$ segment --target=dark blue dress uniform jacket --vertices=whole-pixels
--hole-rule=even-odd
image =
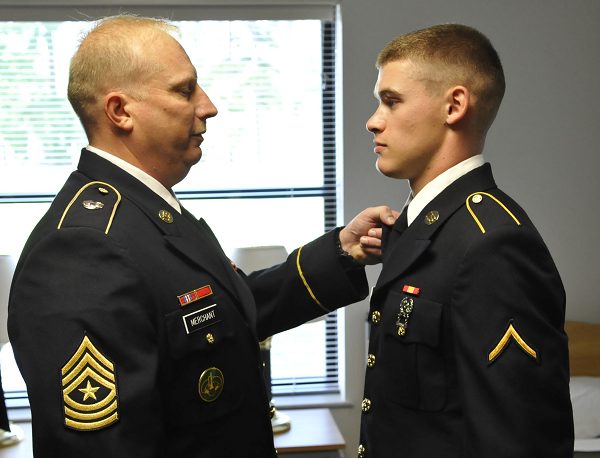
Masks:
[[[34,454],[39,458],[101,457],[178,458],[263,458],[275,456],[258,343],[261,339],[303,323],[332,309],[364,298],[368,291],[364,270],[346,269],[336,252],[336,230],[293,252],[283,264],[248,276],[235,271],[205,222],[171,210],[163,200],[136,179],[104,159],[84,149],[77,171],[72,174],[27,242],[16,270],[10,296],[9,331],[16,359],[27,385],[32,410]]]
[[[383,269],[372,295],[369,315],[370,335],[362,414],[359,456],[371,458],[571,458],[573,451],[573,424],[570,400],[567,338],[564,332],[565,294],[558,272],[541,237],[523,210],[496,186],[488,163],[457,180],[433,200],[403,233],[398,222],[384,237]],[[404,324],[404,336],[397,331]]]

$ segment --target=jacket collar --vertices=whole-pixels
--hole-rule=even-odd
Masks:
[[[379,290],[404,273],[426,250],[436,233],[455,212],[465,205],[467,197],[474,192],[488,190],[496,186],[492,173],[490,164],[487,163],[475,169],[456,180],[428,204],[423,209],[409,227],[403,231],[399,224],[400,218],[391,229],[386,229],[382,238],[383,248],[383,267],[374,291]]]

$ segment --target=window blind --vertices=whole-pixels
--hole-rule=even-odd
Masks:
[[[26,21],[0,21],[0,162],[3,175],[0,179],[0,204],[26,205],[30,202],[50,202],[68,174],[76,165],[80,150],[87,142],[78,121],[66,99],[66,69],[76,43],[70,40],[72,47],[66,46],[60,38],[78,23],[63,20],[72,17],[75,11],[64,6],[53,11],[61,21],[33,21],[39,14],[29,7]],[[336,116],[336,100],[335,23],[331,6],[327,7],[327,15],[321,5],[312,16],[305,12],[291,21],[299,23],[315,22],[319,49],[313,56],[318,61],[302,65],[315,67],[318,86],[316,109],[309,108],[310,116],[316,119],[317,130],[311,130],[320,165],[309,169],[320,171],[320,176],[307,177],[295,167],[286,181],[273,186],[263,180],[238,186],[239,179],[221,186],[209,184],[201,177],[196,182],[204,184],[176,189],[177,195],[184,203],[197,204],[206,212],[201,202],[228,202],[242,206],[259,201],[272,203],[280,199],[289,202],[288,208],[295,208],[293,202],[321,202],[322,214],[315,219],[322,220],[322,231],[334,228],[337,220]],[[337,316],[334,311],[318,326],[306,325],[321,343],[323,359],[317,366],[325,369],[311,369],[305,374],[291,376],[286,375],[273,379],[275,394],[339,391],[338,380]],[[282,22],[279,18],[248,22],[249,35],[236,35],[231,30],[244,25],[238,21],[212,21],[212,27],[226,26],[233,40],[259,39],[255,46],[273,46],[283,41],[261,31],[261,27]],[[267,80],[258,80],[257,105],[282,102],[278,95],[274,96]],[[224,81],[246,71],[243,66],[220,67],[217,81]],[[14,390],[7,394],[8,405],[20,405],[25,398],[24,391]],[[164,16],[172,12],[174,7],[167,5],[166,9],[142,9],[144,14]],[[224,138],[218,127],[209,125],[208,138]],[[213,16],[232,14],[237,19],[247,13],[221,10]],[[185,5],[195,11],[191,18],[204,16],[206,9]],[[284,8],[278,14],[282,17],[295,16],[293,10]],[[208,168],[211,153],[206,153],[208,163],[195,166],[200,170]],[[222,164],[215,164],[222,175],[227,175]],[[245,114],[246,118],[260,119],[260,114]],[[265,64],[260,56],[252,59],[259,65]],[[287,116],[278,104],[277,116]],[[269,175],[280,176],[278,166]],[[214,88],[213,94],[224,93],[223,89]],[[90,14],[88,10],[77,10],[77,14]],[[214,155],[214,161],[220,161],[220,151]],[[255,126],[244,124],[244,132]],[[298,120],[307,117],[299,110]],[[212,149],[206,140],[203,150]],[[308,40],[306,35],[292,39]],[[242,54],[236,56],[241,59],[250,59]],[[201,69],[200,84],[204,87]],[[272,66],[277,71],[278,60]],[[227,70],[233,70],[233,76],[227,74]],[[281,347],[282,352],[293,351]],[[0,7],[4,12],[6,1]],[[200,54],[198,62],[205,61]],[[286,154],[285,148],[278,155]],[[298,128],[308,130],[307,125]]]

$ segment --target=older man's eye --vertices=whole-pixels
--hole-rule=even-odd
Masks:
[[[187,98],[191,98],[195,88],[191,86],[183,86],[177,89],[177,91],[178,93]]]

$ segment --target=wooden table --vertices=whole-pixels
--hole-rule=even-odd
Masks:
[[[277,434],[274,437],[276,447],[280,456],[287,458],[337,458],[341,456],[340,452],[345,448],[345,442],[328,408],[327,409],[294,409],[280,411],[291,417],[291,427],[289,431]],[[25,431],[25,440],[17,445],[0,449],[0,458],[32,458],[31,427],[30,423],[16,423]]]
[[[329,410],[324,408],[316,409],[302,409],[280,410],[291,418],[291,429],[285,432],[274,435],[275,445],[279,455],[284,455],[288,458],[299,458],[303,457],[310,458],[320,458],[341,457],[340,451],[345,448],[345,442]]]

